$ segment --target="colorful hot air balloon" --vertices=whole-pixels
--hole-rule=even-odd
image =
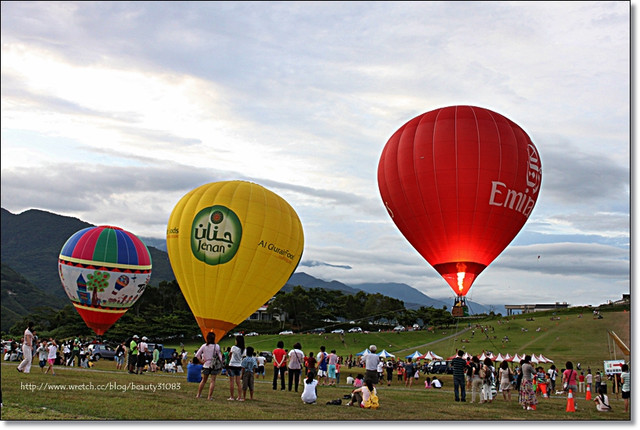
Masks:
[[[383,150],[378,167],[378,183],[382,199],[395,224],[407,239],[447,282],[460,299],[467,294],[477,276],[503,251],[525,224],[534,207],[540,190],[542,169],[538,151],[527,134],[516,124],[504,116],[486,109],[472,106],[451,106],[427,112],[409,121],[393,134]]]
[[[214,332],[218,340],[262,306],[286,283],[300,261],[304,242],[302,225],[294,209],[281,197],[257,184],[241,181],[224,181],[203,185],[187,193],[176,205],[169,219],[167,231],[167,248],[170,261],[178,283],[200,327],[204,338],[210,332]]]
[[[85,322],[98,335],[103,335],[136,301],[142,294],[150,279],[152,266],[151,256],[147,248],[141,240],[131,233],[120,228],[111,226],[100,226],[83,229],[72,235],[65,243],[59,255],[58,268],[61,281],[66,293]]]

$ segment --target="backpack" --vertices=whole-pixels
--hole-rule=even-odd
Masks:
[[[379,408],[379,401],[376,393],[375,392],[371,392],[369,398],[365,401],[363,406],[364,408],[377,409]]]

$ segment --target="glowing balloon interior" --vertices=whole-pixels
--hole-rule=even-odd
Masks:
[[[430,111],[409,121],[393,134],[383,150],[378,167],[378,184],[382,199],[393,221],[406,238],[449,284],[458,297],[466,295],[476,278],[506,247],[522,228],[533,210],[540,190],[542,174],[541,162],[538,151],[527,134],[516,124],[502,115],[483,108],[468,106],[453,106]]]
[[[147,248],[141,240],[131,233],[117,227],[110,226],[89,227],[77,232],[68,239],[61,250],[58,261],[59,276],[66,293],[85,322],[98,335],[103,335],[136,301],[142,294],[150,279],[152,266],[151,256]]]
[[[301,222],[292,207],[278,195],[257,184],[241,181],[224,181],[203,185],[189,192],[177,203],[169,219],[167,230],[167,250],[174,273],[185,298],[198,322],[204,337],[210,332],[214,332],[218,340],[262,306],[285,284],[297,266],[302,256],[304,240]]]

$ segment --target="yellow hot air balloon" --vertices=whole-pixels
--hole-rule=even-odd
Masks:
[[[286,283],[301,259],[304,241],[302,225],[294,209],[281,197],[260,185],[243,181],[223,181],[203,185],[187,193],[177,204],[171,214],[167,229],[167,250],[176,279],[205,337],[210,332],[214,332],[218,340],[262,306]]]

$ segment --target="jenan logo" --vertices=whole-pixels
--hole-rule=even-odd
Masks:
[[[234,212],[225,206],[217,205],[201,210],[195,217],[192,224],[191,233],[191,246],[194,256],[199,260],[211,265],[216,265],[225,263],[231,260],[236,254],[239,247],[242,235],[242,226],[238,217]]]

